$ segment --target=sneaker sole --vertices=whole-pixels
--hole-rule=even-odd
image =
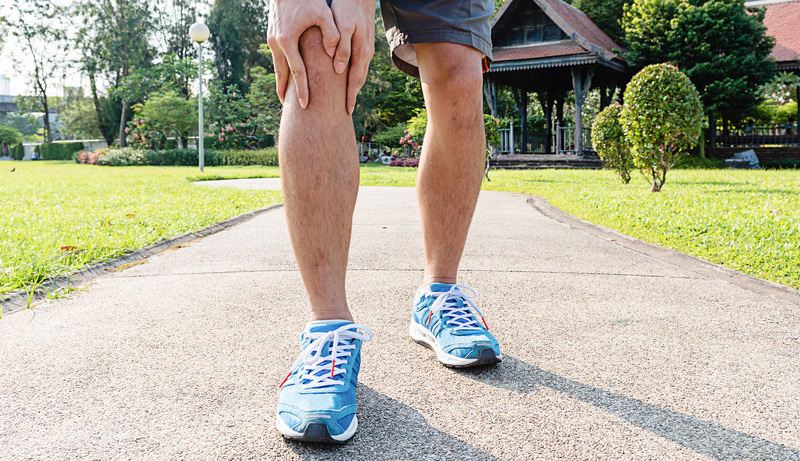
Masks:
[[[487,349],[481,350],[479,357],[472,359],[465,359],[445,352],[439,347],[438,342],[430,331],[426,328],[412,321],[409,327],[409,334],[417,343],[426,347],[434,351],[439,361],[446,366],[454,368],[464,368],[481,366],[494,364],[502,361],[502,354],[496,355],[492,349]]]
[[[304,432],[302,433],[293,430],[277,415],[276,422],[276,429],[286,438],[306,442],[341,444],[345,443],[353,437],[357,429],[358,425],[357,417],[355,415],[350,425],[341,435],[330,435],[327,425],[322,422],[312,422],[307,424]]]

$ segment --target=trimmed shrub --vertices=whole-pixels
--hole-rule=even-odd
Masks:
[[[25,150],[23,145],[20,141],[11,151],[11,156],[16,160],[23,160],[23,159],[25,155]]]
[[[651,192],[659,192],[666,180],[666,174],[683,152],[697,145],[701,132],[703,112],[698,91],[686,75],[673,65],[667,64],[648,65],[632,78],[624,93],[624,105],[619,118],[626,138],[630,144],[634,165],[641,170],[652,184]]]
[[[97,158],[97,165],[116,166],[131,166],[144,165],[144,159],[146,154],[153,151],[149,151],[141,150],[136,148],[127,147],[125,148],[109,148]]]
[[[392,161],[389,165],[399,167],[408,167],[417,168],[420,162],[419,158],[405,158],[403,159],[397,159]]]
[[[634,166],[619,118],[623,106],[615,102],[607,107],[595,117],[592,127],[592,141],[598,155],[608,167],[618,173],[624,184],[628,184],[631,180],[630,171]]]
[[[156,166],[197,166],[199,163],[198,151],[191,149],[169,149],[158,151],[145,151],[144,164]],[[204,166],[216,166],[220,164],[220,156],[215,150],[204,150]]]
[[[256,150],[231,150],[219,152],[219,165],[253,165],[278,166],[278,153],[275,147],[271,148]]]
[[[97,164],[98,160],[101,156],[105,154],[106,149],[102,149],[94,152],[88,151],[82,151],[74,154],[74,158],[76,163],[89,164]]]
[[[60,142],[58,143],[44,143],[37,147],[37,151],[41,160],[72,160],[74,153],[84,150],[84,146],[82,142]]]

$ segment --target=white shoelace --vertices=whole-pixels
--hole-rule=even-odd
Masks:
[[[316,388],[344,384],[342,379],[335,379],[335,375],[344,375],[346,370],[340,366],[348,364],[348,360],[356,346],[347,342],[354,339],[364,341],[372,340],[373,335],[372,331],[364,325],[356,324],[347,324],[328,332],[320,332],[306,333],[307,338],[312,339],[312,343],[307,347],[293,365],[291,370],[279,387],[283,386],[287,379],[303,365],[303,372],[299,380],[304,389]],[[331,342],[327,355],[322,355],[325,345]],[[323,369],[326,373],[320,373]]]
[[[469,310],[473,309],[488,331],[488,326],[482,314],[473,301],[472,301],[477,295],[476,291],[463,285],[455,284],[447,292],[433,292],[429,290],[424,294],[437,297],[430,308],[430,314],[428,320],[429,325],[433,315],[441,311],[446,319],[446,324],[455,328],[453,330],[478,330],[482,329],[480,324]],[[458,305],[458,299],[462,300],[461,306]]]

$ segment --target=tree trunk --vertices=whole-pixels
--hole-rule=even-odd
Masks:
[[[45,131],[45,141],[51,143],[53,142],[53,138],[51,128],[49,117],[49,106],[46,94],[45,94],[40,98],[44,111],[44,117],[43,119]]]
[[[126,141],[126,135],[125,130],[127,123],[127,113],[129,109],[129,105],[128,101],[123,100],[122,109],[120,117],[119,136],[119,146],[122,148],[127,146]]]
[[[103,119],[102,112],[96,86],[96,76],[94,71],[88,71],[91,91],[97,119],[98,129],[109,147],[113,142],[113,137],[109,136],[103,128],[102,117]]]

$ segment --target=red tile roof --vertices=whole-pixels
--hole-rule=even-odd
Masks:
[[[546,3],[579,34],[592,43],[615,53],[623,48],[619,45],[598,27],[586,14],[572,6],[560,0],[541,0]]]
[[[523,46],[509,47],[498,47],[493,50],[493,61],[496,62],[517,60],[542,58],[572,55],[587,53],[585,49],[570,40],[555,42],[544,42],[540,44]]]
[[[588,52],[602,56],[604,59],[625,62],[617,51],[623,49],[606,34],[583,12],[560,0],[528,0],[533,2],[541,9],[573,40],[572,47],[564,47],[563,42],[558,44],[564,52],[560,54],[548,54],[538,55],[538,53],[554,53],[557,49],[554,44],[546,45],[534,45],[516,48],[517,52],[510,49],[495,48],[493,52],[495,61],[579,54]],[[522,0],[506,0],[493,19],[492,27],[495,27],[510,8],[512,4]],[[514,58],[505,57],[505,53],[515,53],[526,56]],[[503,58],[498,59],[498,51]],[[528,51],[519,51],[523,49]]]
[[[766,5],[767,10],[764,22],[768,29],[768,34],[776,38],[776,43],[771,56],[779,62],[800,61],[800,1],[788,1],[790,2],[771,4]]]

